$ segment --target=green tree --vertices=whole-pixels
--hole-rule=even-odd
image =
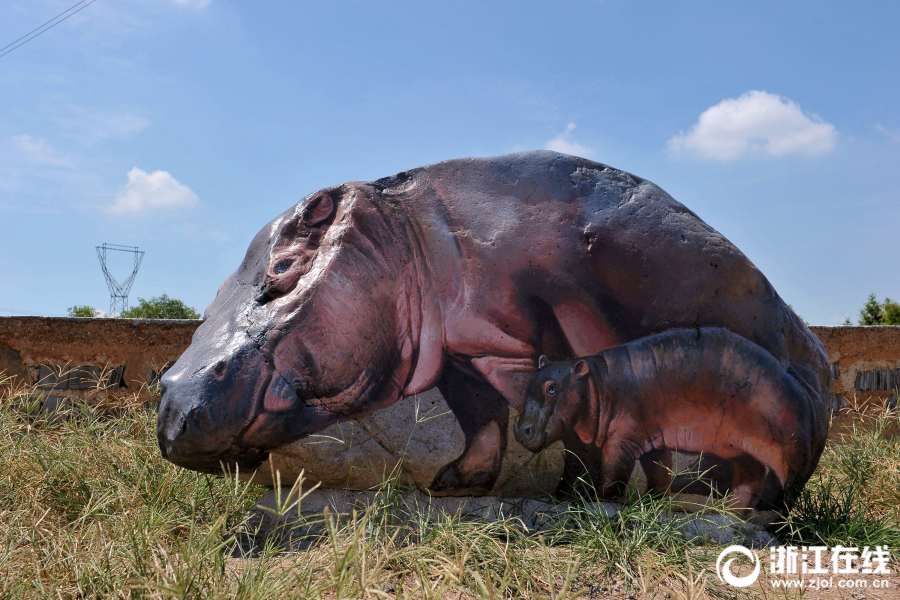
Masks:
[[[67,309],[67,316],[72,317],[95,317],[99,315],[100,311],[88,305],[75,305]]]
[[[881,304],[877,300],[876,295],[873,293],[868,296],[867,301],[859,313],[859,325],[871,326],[882,325],[900,325],[900,303],[895,302],[887,297]]]
[[[883,305],[884,311],[884,320],[886,325],[900,325],[900,303],[894,302],[886,298]]]
[[[198,319],[202,316],[194,309],[185,305],[181,300],[170,298],[165,294],[146,300],[143,298],[138,298],[138,305],[131,308],[123,312],[120,316],[124,318],[141,319]]]

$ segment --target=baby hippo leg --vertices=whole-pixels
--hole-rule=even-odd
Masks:
[[[672,452],[666,448],[654,449],[642,455],[639,460],[647,478],[648,486],[648,492],[661,495],[668,494],[671,492],[672,477]]]
[[[604,449],[602,473],[602,495],[607,498],[621,497],[627,492],[626,487],[634,469],[635,461],[640,457],[641,453],[639,445],[628,440],[622,440],[618,442],[610,440]]]
[[[739,511],[750,510],[756,506],[764,490],[766,467],[757,460],[748,455],[742,455],[734,459],[734,481],[732,490],[733,500],[731,507]]]

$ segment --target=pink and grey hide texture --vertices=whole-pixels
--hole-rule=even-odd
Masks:
[[[515,425],[515,438],[535,452],[558,440],[581,449],[581,461],[593,482],[607,496],[621,496],[637,460],[642,464],[651,492],[672,493],[676,472],[671,461],[672,451],[702,455],[709,471],[698,483],[714,484],[705,492],[731,493],[730,502],[735,509],[777,508],[785,492],[805,483],[816,465],[812,455],[818,451],[809,424],[815,422],[821,409],[815,381],[782,366],[767,350],[723,328],[674,329],[617,346],[594,356],[548,364],[543,356],[527,390],[525,408]]]
[[[245,473],[259,467],[267,457],[341,422],[362,423],[436,387],[462,433],[460,449],[418,486],[437,494],[492,494],[506,459],[516,446],[510,419],[526,410],[526,390],[543,354],[551,361],[591,357],[654,335],[667,336],[655,351],[667,366],[664,389],[647,387],[655,372],[650,362],[634,363],[616,381],[634,381],[618,401],[655,413],[663,431],[675,417],[663,409],[662,396],[684,404],[696,393],[698,373],[687,365],[704,364],[719,352],[717,366],[703,373],[706,389],[679,431],[697,427],[692,439],[705,440],[721,411],[719,394],[745,385],[762,395],[777,387],[780,397],[742,397],[724,411],[731,420],[753,413],[756,423],[775,423],[803,449],[783,453],[784,469],[752,450],[737,457],[701,442],[691,448],[728,462],[748,456],[762,465],[764,480],[801,485],[818,462],[828,430],[824,401],[830,377],[823,345],[782,300],[759,270],[730,242],[653,183],[605,165],[549,151],[443,161],[372,182],[352,182],[312,192],[256,234],[239,269],[224,282],[187,351],[164,377],[157,433],[163,456],[178,465],[212,473],[236,465]],[[603,402],[592,399],[582,413],[568,414],[560,438],[568,451],[566,471],[571,477],[583,460],[600,488],[618,482],[626,462],[605,446],[624,436],[578,434]],[[695,343],[696,332],[714,330],[729,333],[713,346]],[[660,453],[659,441],[621,451],[640,461],[642,451]],[[722,472],[745,472],[726,463]]]

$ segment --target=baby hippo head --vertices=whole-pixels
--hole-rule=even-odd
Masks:
[[[582,403],[582,379],[589,374],[589,366],[586,360],[580,359],[552,363],[544,356],[540,356],[539,369],[532,377],[526,391],[525,406],[514,427],[514,434],[517,441],[530,451],[535,452],[561,439],[566,431],[570,429],[579,416],[579,408]]]

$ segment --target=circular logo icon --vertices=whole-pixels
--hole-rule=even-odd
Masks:
[[[760,564],[759,559],[756,553],[741,545],[733,545],[724,549],[720,554],[717,560],[716,567],[717,574],[720,580],[735,587],[740,588],[750,586],[757,580],[760,570]],[[753,570],[750,574],[743,577],[738,577],[731,572],[731,566],[736,557],[730,558],[723,563],[723,559],[732,554],[740,554],[749,558],[753,564]]]

